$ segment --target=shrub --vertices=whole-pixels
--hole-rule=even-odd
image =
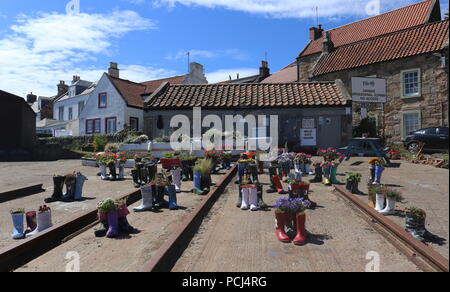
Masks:
[[[118,143],[108,143],[105,147],[104,151],[107,152],[111,152],[115,153],[119,152],[120,146],[120,144]]]
[[[99,152],[103,152],[105,149],[106,144],[107,146],[107,139],[105,136],[99,135],[94,135],[93,137],[93,141],[94,151]]]

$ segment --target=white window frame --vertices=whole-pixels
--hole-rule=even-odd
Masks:
[[[405,70],[401,71],[400,77],[401,79],[401,98],[405,99],[410,98],[417,98],[422,96],[422,78],[421,69],[419,68],[415,68],[413,69]],[[418,74],[418,93],[413,95],[405,95],[405,74],[411,73],[415,73],[417,72]]]
[[[416,130],[420,130],[422,127],[422,117],[421,110],[417,110],[402,111],[401,114],[401,133],[402,139],[405,139],[408,134],[405,129],[405,115],[417,114],[418,116],[419,123],[418,124],[418,129]]]
[[[58,109],[58,120],[63,121],[64,121],[65,107],[63,106],[59,106]]]

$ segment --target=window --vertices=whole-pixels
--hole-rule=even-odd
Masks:
[[[139,131],[139,119],[135,117],[130,117],[130,130],[135,131]]]
[[[117,131],[117,119],[114,117],[110,118],[106,118],[105,122],[106,126],[105,128],[106,130],[106,134],[115,134]]]
[[[71,106],[68,110],[68,120],[73,120],[73,109]]]
[[[83,111],[85,104],[85,102],[84,101],[80,101],[79,103],[78,101],[78,117],[80,116],[82,111]]]
[[[107,106],[107,93],[100,93],[98,97],[98,108],[106,108]]]
[[[412,132],[414,132],[421,129],[421,115],[420,111],[411,111],[409,112],[404,112],[402,116],[402,127],[403,129],[402,134],[403,138],[410,134]]]
[[[421,74],[420,69],[415,69],[413,70],[404,71],[401,73],[402,79],[402,97],[405,98],[413,97],[417,97],[421,96]]]
[[[58,119],[61,121],[65,120],[64,119],[64,107],[59,107],[58,110]]]
[[[86,134],[102,133],[101,132],[101,120],[99,119],[89,119],[87,120],[86,121]]]

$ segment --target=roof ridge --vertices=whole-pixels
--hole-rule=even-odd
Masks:
[[[183,75],[179,75],[163,78],[152,80],[145,81],[143,82],[138,83],[142,85],[144,84],[142,83],[156,82],[165,80],[175,78],[184,77],[187,75],[185,74]]]
[[[402,7],[392,10],[376,15],[366,18],[362,19],[349,23],[324,31],[327,32],[331,32],[334,30],[340,29],[358,23],[376,18],[381,16],[390,14],[410,7],[418,5],[422,5],[427,2],[432,2],[436,0],[426,0],[424,1],[423,1],[415,3]]]
[[[362,43],[368,42],[374,40],[374,39],[378,39],[392,35],[394,35],[406,32],[406,31],[410,31],[422,28],[423,27],[435,25],[446,22],[449,22],[449,19],[443,19],[445,20],[436,21],[434,22],[421,24],[416,26],[410,27],[404,29],[391,32],[381,35],[376,36],[358,41],[351,43],[339,46],[340,47],[335,48],[335,50],[348,47]]]
[[[146,85],[139,83],[126,79],[119,78],[111,76],[112,75],[106,74],[112,79],[122,81],[137,85],[141,86],[146,87]]]

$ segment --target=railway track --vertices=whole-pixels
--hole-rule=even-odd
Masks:
[[[146,214],[135,221],[142,224],[144,233],[130,239],[130,245],[123,241],[92,241],[91,227],[96,224],[95,210],[90,211],[44,232],[38,236],[6,249],[0,251],[0,271],[13,271],[47,270],[53,257],[78,248],[81,245],[93,246],[93,250],[82,255],[82,265],[88,266],[98,255],[98,249],[111,249],[110,253],[104,253],[105,262],[113,255],[111,262],[97,263],[96,269],[103,271],[118,271],[123,261],[141,258],[128,267],[134,271],[157,272],[172,271],[215,272],[324,271],[365,271],[370,263],[367,259],[368,253],[375,252],[380,256],[380,271],[439,271],[448,272],[448,260],[413,238],[396,225],[367,207],[357,198],[338,186],[334,195],[331,188],[313,184],[311,198],[319,203],[319,209],[307,213],[308,218],[307,227],[311,234],[309,242],[306,246],[297,247],[292,244],[283,244],[277,241],[275,236],[273,211],[245,212],[236,208],[237,186],[232,183],[237,169],[235,167],[219,178],[209,194],[184,214],[174,217],[171,213],[157,214]],[[160,226],[151,224],[156,216],[165,216],[174,222],[163,227],[164,231],[153,237]],[[139,191],[126,195],[130,206],[140,199]],[[280,195],[274,194],[265,194],[266,203],[273,204]],[[122,251],[117,249],[128,245],[136,246],[136,250],[144,252],[145,256],[131,250]],[[261,175],[262,183],[268,184],[268,175]],[[59,261],[61,270],[65,261],[61,257]]]

